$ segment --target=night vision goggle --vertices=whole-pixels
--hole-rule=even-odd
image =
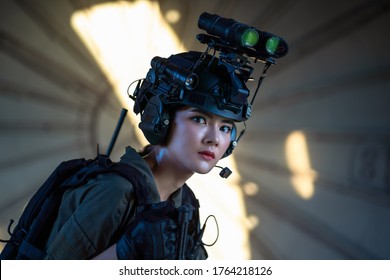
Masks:
[[[156,96],[165,104],[182,104],[194,107],[238,121],[245,121],[250,117],[252,105],[265,74],[271,64],[276,64],[274,59],[285,56],[288,51],[288,44],[280,37],[267,32],[261,31],[253,27],[222,17],[204,12],[199,16],[198,27],[204,30],[209,34],[198,34],[197,39],[202,43],[207,45],[206,51],[198,55],[193,53],[173,55],[169,59],[155,56],[151,62],[151,68],[141,86],[139,82],[132,98],[136,101],[134,108],[135,114],[142,113],[151,96]],[[263,72],[259,79],[257,87],[250,103],[248,103],[249,91],[246,86],[246,82],[250,79],[253,71],[249,58],[265,63]],[[219,77],[213,76],[211,72],[218,73]]]

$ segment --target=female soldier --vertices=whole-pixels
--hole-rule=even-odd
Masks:
[[[169,59],[155,57],[152,61],[152,66],[141,86],[137,86],[133,97],[135,101],[134,110],[136,114],[141,113],[141,121],[139,125],[150,145],[140,154],[128,146],[121,161],[138,169],[145,181],[142,188],[147,194],[146,205],[137,215],[137,195],[134,184],[116,174],[102,174],[89,181],[85,187],[73,190],[65,194],[60,213],[46,247],[48,259],[86,259],[95,257],[99,258],[142,259],[206,259],[207,254],[202,245],[197,200],[192,192],[185,183],[194,173],[206,174],[214,167],[220,159],[230,154],[236,144],[236,123],[248,119],[249,106],[247,102],[249,92],[245,85],[248,78],[245,71],[240,73],[238,68],[224,62],[216,57],[196,51],[172,55]],[[184,222],[179,220],[180,211],[188,213],[187,226],[184,235],[182,231]],[[98,256],[97,255],[110,246],[110,248]]]
[[[220,159],[230,154],[236,143],[236,129],[235,122],[246,120],[247,100],[249,92],[245,86],[245,77],[236,72],[228,65],[209,55],[205,56],[197,52],[190,52],[172,56],[168,60],[156,57],[152,61],[152,68],[149,72],[141,88],[136,90],[135,112],[142,112],[140,127],[149,141],[152,145],[144,158],[153,174],[161,201],[174,200],[176,208],[181,206],[180,197],[183,184],[195,173],[205,174],[215,167]],[[121,258],[134,258],[134,254],[138,256],[134,251],[144,249],[150,244],[157,242],[150,239],[134,242],[134,226],[116,244],[97,258],[109,258],[117,256]],[[207,257],[201,243],[199,231],[198,234],[189,234],[193,242],[185,248],[187,252],[185,258],[203,258]],[[165,244],[160,246],[155,244],[159,249],[162,258],[175,258],[178,253],[178,240],[166,240],[171,246]],[[143,226],[141,230],[143,237],[149,233]],[[169,236],[169,229],[164,235]],[[198,228],[199,221],[195,223]],[[181,83],[181,87],[176,86]]]

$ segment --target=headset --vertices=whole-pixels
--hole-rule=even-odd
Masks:
[[[282,38],[236,21],[207,13],[202,13],[198,22],[198,27],[204,30],[209,34],[198,34],[197,38],[200,43],[208,45],[204,52],[190,51],[172,55],[167,58],[156,56],[151,61],[151,67],[144,79],[139,80],[133,94],[128,96],[135,101],[133,110],[136,115],[141,114],[141,120],[139,126],[149,143],[153,145],[162,144],[167,138],[174,110],[178,106],[190,106],[238,122],[244,122],[244,128],[237,134],[237,126],[233,127],[231,134],[230,144],[223,157],[230,156],[246,130],[245,121],[250,118],[255,97],[270,65],[275,64],[274,58],[279,58],[287,54],[288,48],[287,44]],[[246,84],[250,79],[254,69],[250,61],[259,61],[265,64],[252,100],[248,102],[250,94]]]

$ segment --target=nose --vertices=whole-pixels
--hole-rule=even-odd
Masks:
[[[203,142],[209,145],[213,145],[218,146],[219,142],[219,131],[218,127],[214,126],[208,126],[204,138]]]

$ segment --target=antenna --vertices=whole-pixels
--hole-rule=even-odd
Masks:
[[[111,153],[116,141],[120,131],[121,127],[126,116],[128,110],[124,108],[122,108],[120,116],[116,127],[106,153],[106,156],[109,157]]]

